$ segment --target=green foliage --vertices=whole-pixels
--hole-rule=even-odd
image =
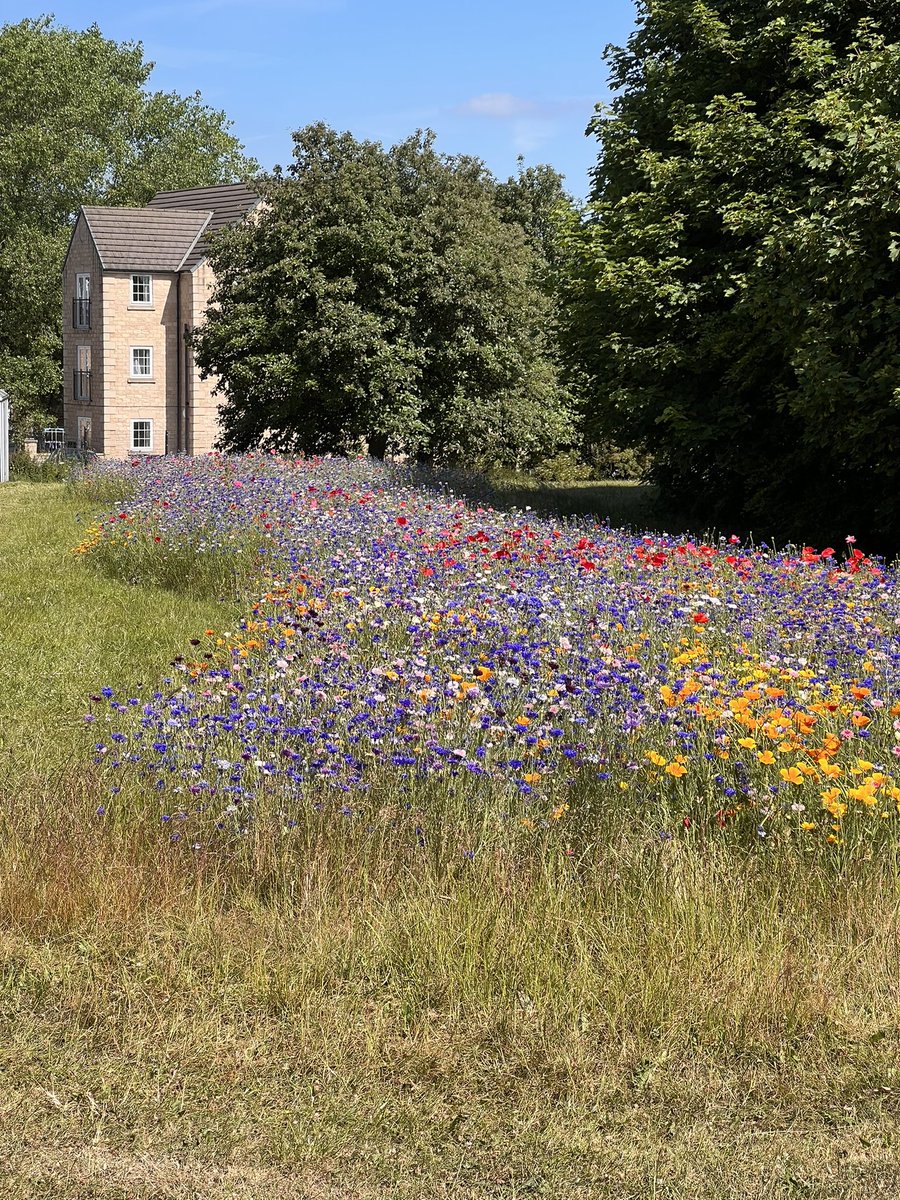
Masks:
[[[417,134],[389,150],[317,124],[296,132],[292,166],[260,183],[266,205],[258,220],[219,234],[210,257],[219,278],[208,320],[194,338],[200,368],[222,379],[224,446],[235,451],[259,444],[314,452],[351,450],[367,443],[373,451],[400,450],[444,461],[528,464],[571,436],[571,418],[553,354],[552,304],[541,282],[546,261],[519,223],[501,212],[493,179],[476,159],[437,155],[431,134]]]
[[[584,457],[589,465],[591,478],[603,480],[620,480],[641,481],[649,479],[653,472],[653,462],[650,456],[631,447],[622,447],[610,441],[589,444],[585,447]]]
[[[564,252],[561,231],[576,212],[574,203],[563,187],[563,176],[548,164],[526,167],[520,155],[517,175],[497,184],[496,189],[496,203],[504,220],[522,228],[532,249],[537,253],[540,275],[550,291],[554,291],[558,269],[562,266]]]
[[[61,346],[59,277],[74,218],[81,204],[145,204],[156,190],[227,182],[254,169],[255,164],[244,158],[223,114],[204,105],[198,93],[186,98],[146,89],[152,65],[144,61],[140,43],[117,43],[103,37],[96,25],[80,32],[53,25],[51,18],[43,17],[0,26],[0,295],[0,383],[12,396],[14,419],[20,433],[46,422],[48,407],[53,409],[59,393]]]
[[[590,479],[592,475],[591,467],[585,463],[578,452],[573,450],[565,450],[552,455],[534,466],[533,476],[541,482],[560,483],[572,483]]]
[[[132,498],[136,491],[136,482],[121,472],[84,472],[80,466],[74,471],[69,467],[67,490],[69,497],[89,511],[108,505],[118,505]]]
[[[90,694],[107,685],[128,691],[148,685],[157,675],[156,664],[169,662],[175,653],[189,652],[189,639],[211,624],[217,628],[236,617],[236,609],[222,604],[196,601],[170,591],[128,587],[86,567],[73,552],[94,512],[94,494],[76,484],[16,482],[0,486],[0,797],[20,796],[25,806],[40,805],[34,796],[35,771],[44,776],[49,793],[66,805],[72,794],[71,781],[60,785],[54,773],[65,769],[83,777],[97,733],[81,720]]]
[[[64,462],[53,461],[48,459],[36,459],[24,451],[17,451],[10,456],[10,479],[14,481],[45,482],[59,482],[68,480],[70,473],[69,465]]]
[[[780,0],[642,0],[637,28],[625,48],[608,52],[616,98],[591,123],[601,147],[590,208],[583,223],[571,219],[565,239],[572,265],[564,286],[568,310],[566,343],[590,381],[589,434],[653,452],[657,480],[708,518],[788,519],[801,536],[837,537],[849,530],[890,544],[900,518],[900,308],[897,301],[900,199],[900,8],[886,0],[833,0],[813,6]]]

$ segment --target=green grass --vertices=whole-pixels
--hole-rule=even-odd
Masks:
[[[664,528],[674,532],[687,527],[683,516],[662,506],[657,486],[632,480],[591,480],[563,483],[544,483],[529,475],[484,476],[453,472],[452,485],[457,492],[475,502],[486,503],[498,508],[531,509],[538,513],[565,516],[580,516],[589,515],[618,527],[645,528]]]
[[[217,859],[169,844],[145,818],[109,824],[94,817],[103,793],[89,766],[93,732],[82,723],[86,695],[106,684],[134,695],[154,686],[193,635],[231,620],[234,609],[98,575],[68,552],[80,539],[79,496],[62,486],[17,484],[0,489],[0,994],[0,1196],[62,1200],[373,1198],[384,1200],[682,1198],[895,1197],[900,1189],[900,869],[890,860],[829,865],[787,852],[741,855],[733,849],[660,842],[614,824],[575,869],[511,845],[463,869],[427,859],[398,859],[322,824],[290,852],[262,841],[240,860]]]
[[[233,607],[184,599],[168,590],[136,587],[98,575],[71,553],[97,509],[95,495],[85,496],[65,484],[17,482],[0,488],[0,770],[22,779],[31,771],[45,774],[78,760],[93,741],[83,722],[88,696],[105,685],[134,694],[156,685],[174,656],[185,652],[189,639],[209,625],[219,628],[238,611]]]
[[[682,523],[674,513],[662,511],[658,490],[654,485],[631,481],[587,481],[561,484],[545,484],[531,480],[494,484],[496,507],[516,506],[520,509],[529,506],[537,512],[574,516],[591,514],[617,527],[682,529]]]

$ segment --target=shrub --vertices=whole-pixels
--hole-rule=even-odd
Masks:
[[[578,482],[595,477],[591,466],[585,462],[576,450],[569,450],[560,452],[546,459],[538,464],[533,471],[534,477],[543,482],[554,483],[571,483]]]
[[[633,448],[624,448],[610,441],[588,445],[586,456],[590,465],[591,476],[596,479],[626,480],[643,481],[649,478],[652,467],[652,460],[650,456]]]
[[[68,480],[70,475],[69,463],[46,459],[41,460],[32,458],[26,451],[15,451],[10,458],[10,479],[18,481],[41,482],[58,482]]]

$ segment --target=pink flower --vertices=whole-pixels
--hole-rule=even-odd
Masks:
[[[857,538],[853,535],[847,535],[845,538],[845,542],[850,545],[855,544]]]

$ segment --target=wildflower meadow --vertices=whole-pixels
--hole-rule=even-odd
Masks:
[[[20,482],[0,491],[0,1167],[8,1196],[89,1200],[256,1200],[259,1196],[420,1200],[640,1197],[866,1197],[896,1195],[900,1102],[900,691],[896,571],[847,534],[836,546],[794,547],[615,528],[600,516],[554,517],[463,498],[461,483],[405,463],[251,454],[97,463],[71,482]]]
[[[896,844],[900,815],[900,607],[893,573],[855,546],[777,550],[724,537],[708,542],[657,534],[634,535],[591,520],[556,522],[530,514],[477,507],[367,460],[250,457],[137,463],[114,469],[128,481],[127,499],[91,526],[77,553],[123,580],[172,581],[246,595],[246,614],[228,627],[202,629],[153,695],[141,699],[101,688],[85,717],[97,733],[94,761],[109,782],[106,819],[134,801],[176,841],[204,851],[230,847],[260,834],[288,838],[312,820],[338,821],[448,861],[470,859],[511,841],[577,862],[614,818],[660,839],[721,840],[738,845],[789,843],[799,855],[840,855],[849,845],[880,853]]]

